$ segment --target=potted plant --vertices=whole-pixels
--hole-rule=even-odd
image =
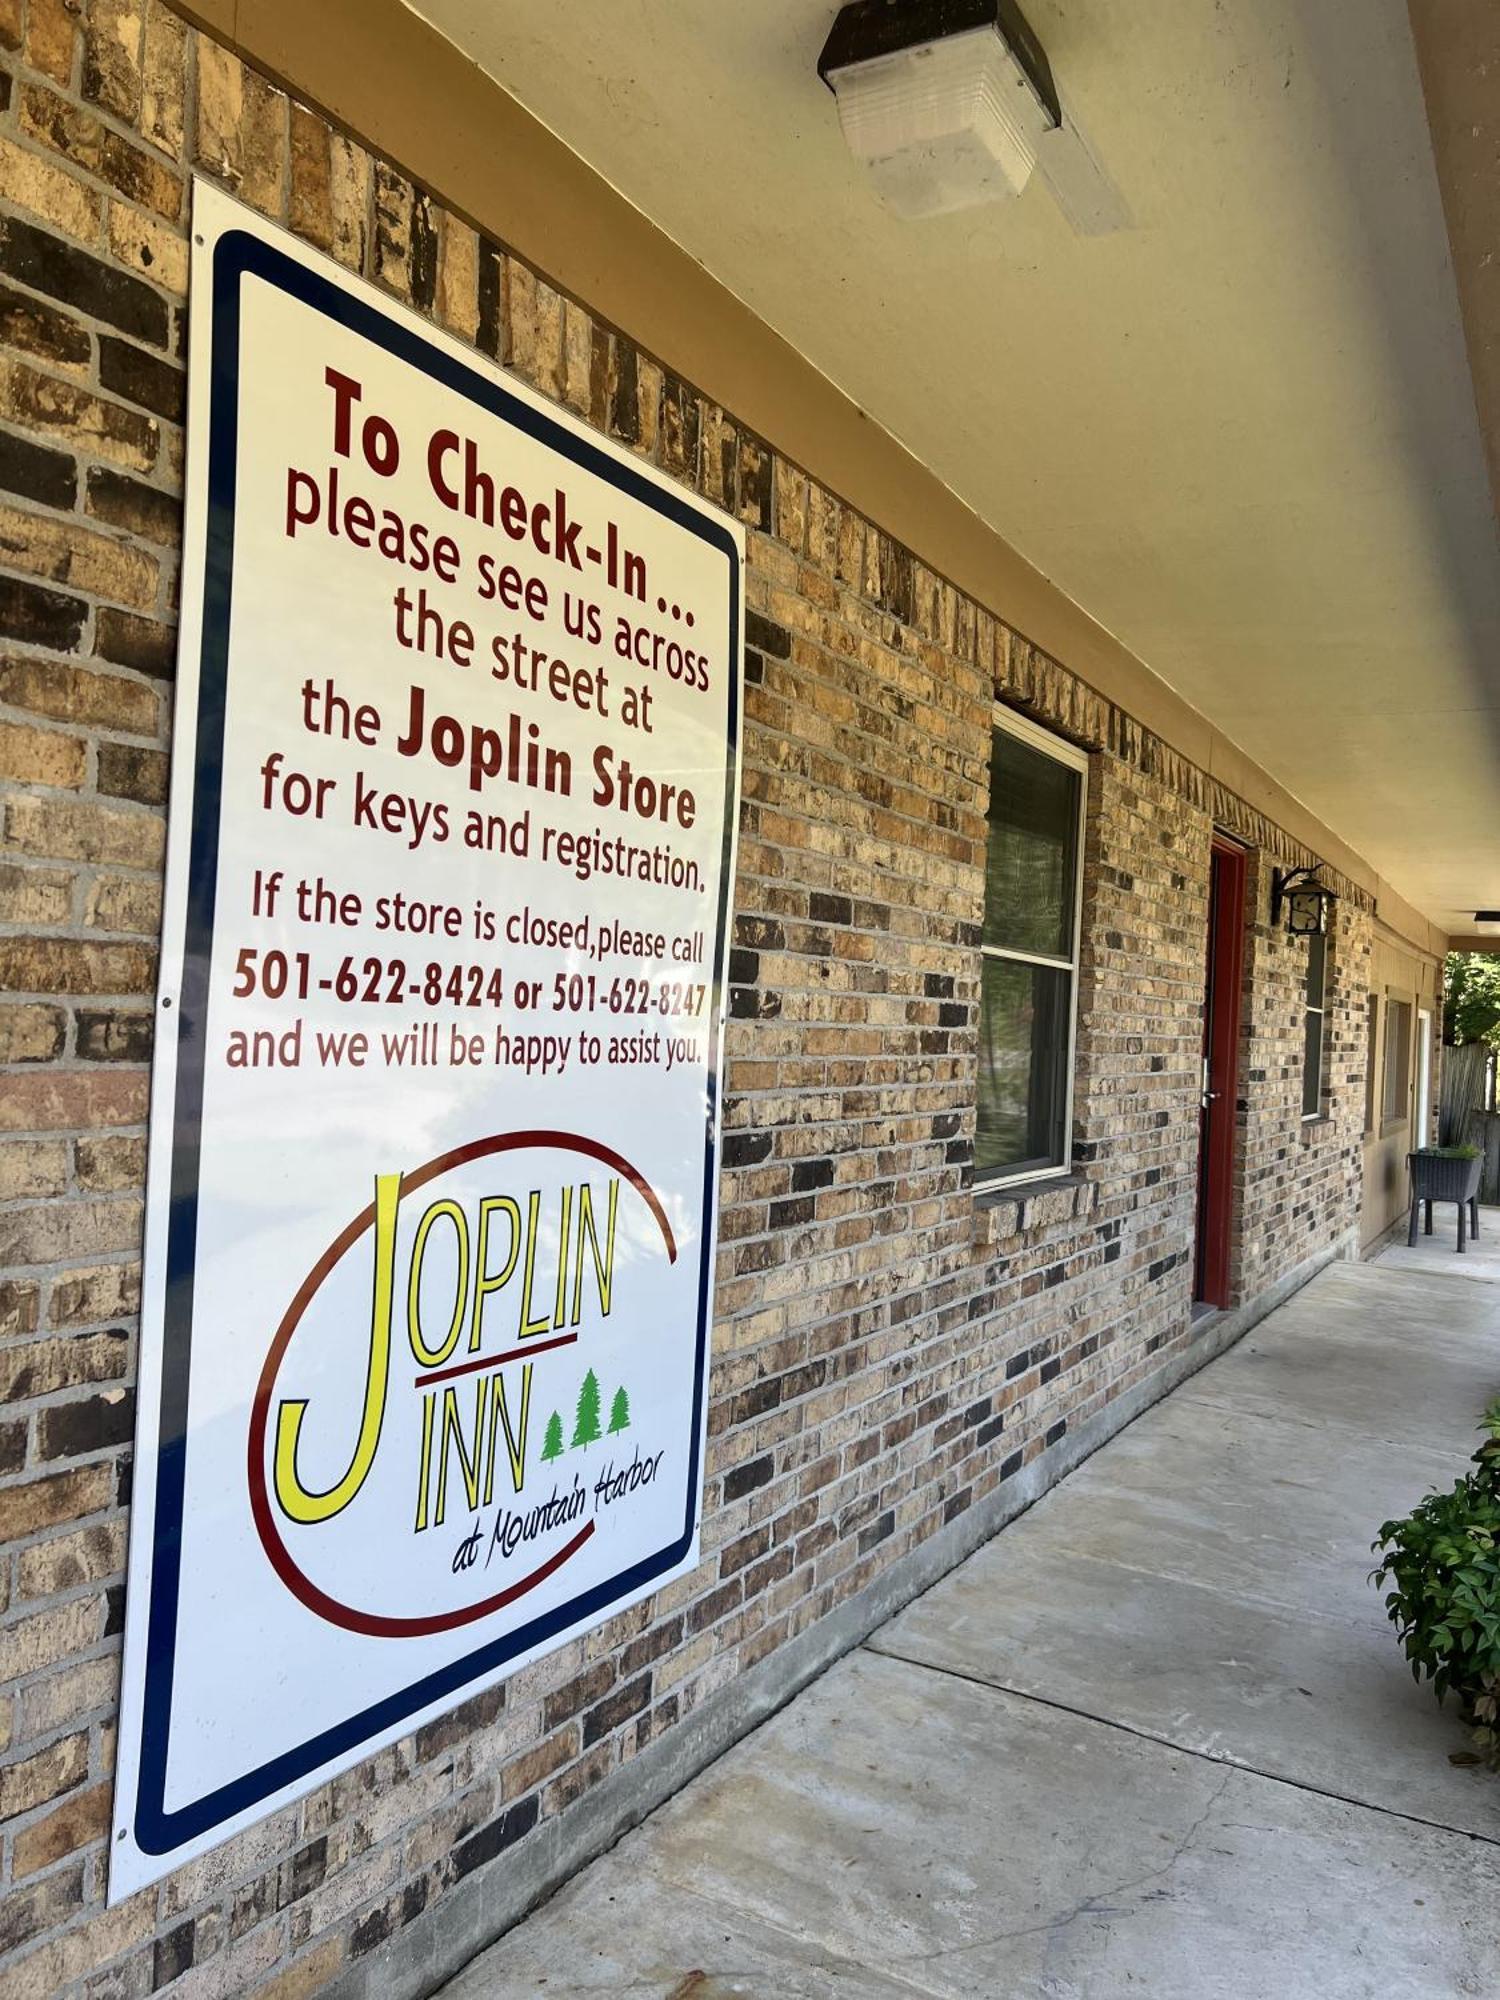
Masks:
[[[1473,1732],[1474,1758],[1456,1761],[1480,1761],[1500,1770],[1500,1398],[1487,1408],[1481,1425],[1487,1440],[1474,1455],[1474,1470],[1459,1480],[1450,1493],[1429,1493],[1407,1518],[1384,1522],[1373,1548],[1382,1559],[1371,1579],[1391,1586],[1384,1601],[1416,1679],[1429,1678],[1439,1701],[1452,1692]]]
[[[1436,1201],[1452,1201],[1458,1205],[1458,1250],[1465,1249],[1466,1220],[1472,1225],[1473,1235],[1478,1238],[1478,1193],[1482,1170],[1482,1154],[1478,1146],[1467,1144],[1423,1147],[1407,1154],[1412,1196],[1408,1244],[1416,1244],[1418,1203],[1425,1204],[1425,1233],[1432,1233],[1432,1204]]]

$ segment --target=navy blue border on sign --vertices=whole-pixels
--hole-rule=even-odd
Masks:
[[[206,537],[193,800],[170,1177],[153,1558],[149,1599],[140,1765],[133,1829],[141,1851],[158,1855],[198,1838],[446,1696],[455,1696],[570,1627],[596,1622],[611,1606],[677,1566],[691,1545],[696,1523],[712,1275],[706,1230],[700,1238],[697,1341],[686,1511],[682,1532],[669,1546],[500,1639],[492,1641],[188,1805],[168,1812],[165,1791],[179,1603],[207,1006],[217,878],[237,481],[241,285],[245,275],[255,276],[375,344],[723,552],[729,564],[728,714],[720,885],[713,957],[702,1199],[704,1217],[711,1215],[716,1189],[719,1045],[724,951],[731,883],[740,687],[740,569],[737,543],[726,527],[510,391],[499,377],[468,365],[410,325],[255,236],[234,229],[220,237],[213,254]]]

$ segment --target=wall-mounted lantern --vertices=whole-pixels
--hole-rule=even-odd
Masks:
[[[1317,881],[1317,866],[1273,871],[1271,894],[1271,925],[1274,930],[1283,922],[1288,933],[1295,936],[1311,936],[1326,931],[1328,905],[1335,899],[1333,891]]]

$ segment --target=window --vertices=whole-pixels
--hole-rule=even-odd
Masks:
[[[1409,1112],[1408,1094],[1411,1042],[1411,1003],[1405,1000],[1391,998],[1387,1000],[1382,1102],[1382,1118],[1387,1123],[1405,1120]]]
[[[982,952],[979,1076],[975,1155],[977,1177],[991,1182],[1065,1171],[1068,1164],[1081,888],[1081,857],[1087,769],[1086,755],[1007,713],[997,717],[993,730]]]
[[[1310,936],[1305,998],[1305,1024],[1302,1114],[1304,1120],[1321,1116],[1324,1072],[1327,964],[1327,938],[1322,932]]]
[[[1368,1135],[1376,1129],[1376,1086],[1377,1068],[1376,1064],[1379,1017],[1379,996],[1372,992],[1368,998],[1366,1077],[1364,1131]]]

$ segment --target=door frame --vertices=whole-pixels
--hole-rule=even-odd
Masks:
[[[1433,1013],[1431,1007],[1418,1004],[1415,1014],[1416,1023],[1414,1145],[1420,1147],[1429,1144],[1432,1106]]]
[[[1195,1211],[1195,1304],[1222,1309],[1230,1304],[1235,1182],[1239,1127],[1238,1094],[1247,887],[1249,854],[1244,847],[1215,831],[1211,845],[1207,932],[1197,1200]]]

